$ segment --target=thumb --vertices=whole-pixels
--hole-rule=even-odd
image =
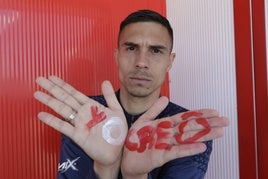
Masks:
[[[102,92],[109,108],[113,111],[122,111],[122,108],[117,99],[115,95],[115,93],[112,85],[111,82],[106,80],[105,82],[104,80],[101,86]]]
[[[168,104],[169,101],[167,97],[163,96],[161,97],[146,111],[137,121],[138,122],[142,122],[140,121],[144,122],[148,121],[153,120],[165,109]]]

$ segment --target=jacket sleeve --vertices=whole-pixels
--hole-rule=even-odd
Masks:
[[[76,144],[69,138],[66,136],[62,135],[61,149],[60,152],[60,160],[58,165],[58,169],[57,178],[60,179],[85,179],[89,178],[92,179],[96,178],[93,168],[93,160]]]

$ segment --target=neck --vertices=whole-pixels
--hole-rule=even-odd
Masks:
[[[144,97],[140,97],[134,96],[130,94],[123,90],[120,90],[119,97],[120,95],[120,100],[121,104],[128,113],[134,115],[140,114],[148,110],[152,105],[159,97],[160,96],[160,92],[149,95]]]

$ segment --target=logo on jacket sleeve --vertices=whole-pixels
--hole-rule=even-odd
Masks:
[[[68,159],[67,160],[67,161],[60,164],[59,162],[58,167],[58,172],[63,173],[67,171],[69,169],[71,169],[77,171],[79,170],[76,168],[76,163],[79,159],[81,157],[78,157],[72,160]]]

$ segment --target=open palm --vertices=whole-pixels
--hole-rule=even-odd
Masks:
[[[38,116],[43,122],[69,137],[81,147],[92,159],[100,164],[107,165],[111,164],[120,159],[122,149],[128,129],[125,117],[122,109],[115,95],[111,84],[107,81],[103,82],[102,87],[102,91],[105,99],[108,105],[108,108],[89,98],[59,78],[52,76],[47,79],[42,77],[37,78],[36,83],[49,92],[51,95],[38,91],[34,94],[35,98],[52,109],[61,116],[66,119],[67,119],[71,116],[75,117],[72,120],[62,120],[52,114],[45,112],[40,112]]]
[[[134,176],[145,175],[155,168],[162,166],[165,163],[174,159],[197,154],[206,151],[206,145],[202,142],[217,138],[223,135],[223,127],[228,125],[228,119],[224,117],[219,117],[217,111],[209,109],[206,109],[181,113],[168,117],[154,120],[157,115],[167,106],[168,99],[162,96],[152,107],[133,124],[128,133],[125,144],[121,166],[123,174]]]

